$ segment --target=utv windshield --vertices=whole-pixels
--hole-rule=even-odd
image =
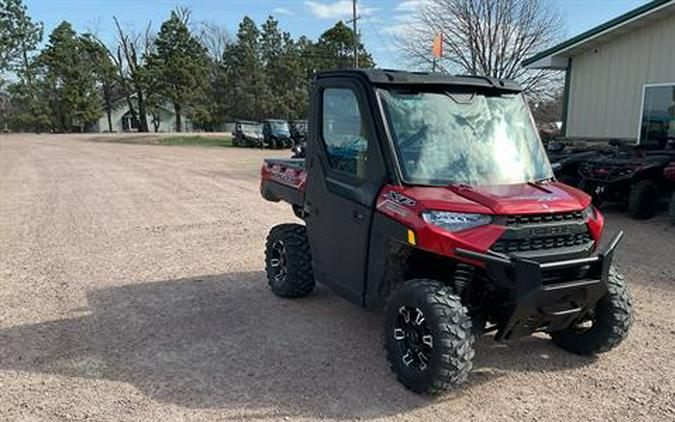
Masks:
[[[519,94],[488,95],[474,92],[453,93],[392,90],[380,90],[379,94],[382,100],[401,169],[406,182],[414,184],[429,184],[434,185],[456,183],[471,185],[515,184],[551,178],[553,174],[545,152],[532,121],[524,98]]]
[[[283,121],[273,121],[269,123],[271,129],[273,133],[284,134],[288,134],[289,132],[289,127],[287,122]]]
[[[242,132],[249,133],[262,133],[262,125],[250,124],[241,124],[241,128]]]

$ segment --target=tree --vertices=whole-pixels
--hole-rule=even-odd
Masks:
[[[218,130],[220,126],[226,119],[225,107],[229,90],[229,84],[224,71],[223,60],[226,48],[232,43],[228,32],[224,27],[214,23],[203,22],[198,25],[197,33],[201,44],[205,47],[208,58],[208,66],[207,89],[203,90],[193,105],[192,120],[194,125],[205,130],[212,131]]]
[[[315,70],[324,70],[350,68],[353,67],[354,59],[354,53],[353,48],[355,36],[353,30],[346,25],[341,20],[331,28],[323,33],[309,53],[305,53],[307,58],[316,65]],[[375,66],[372,57],[366,50],[363,44],[359,42],[357,47],[359,62],[359,66],[363,68],[371,68]]]
[[[34,23],[28,15],[27,10],[21,0],[0,0],[0,73],[8,71],[20,72],[30,80],[30,75],[29,71],[31,59],[30,53],[36,49],[37,45],[41,42],[43,33],[43,24],[40,22]]]
[[[158,93],[169,100],[173,104],[176,117],[176,131],[181,133],[183,112],[194,103],[205,87],[208,73],[208,60],[206,50],[201,44],[198,39],[191,34],[188,26],[189,20],[189,12],[185,9],[178,9],[171,12],[170,18],[162,24],[160,31],[155,41],[156,50],[148,59],[148,71],[156,84]]]
[[[45,124],[45,118],[44,111],[38,103],[38,96],[33,82],[35,69],[33,53],[42,40],[43,32],[43,24],[39,22],[33,22],[21,0],[0,0],[0,91],[4,89],[3,73],[12,72],[16,77],[14,83],[8,87],[7,92],[12,95],[11,106],[7,105],[11,102],[4,96],[5,109],[2,116],[3,126],[7,126],[9,119],[13,126],[23,126],[26,122],[30,128],[40,127]]]
[[[85,53],[92,64],[92,69],[95,73],[96,79],[100,86],[104,106],[107,117],[108,131],[113,132],[112,118],[113,102],[118,80],[117,75],[118,71],[105,45],[91,34],[85,34],[81,40]]]
[[[244,17],[239,26],[236,43],[231,45],[226,48],[223,60],[225,74],[231,88],[225,108],[231,117],[260,120],[268,117],[267,112],[268,107],[266,103],[270,97],[269,83],[262,58],[260,43],[261,34],[254,21],[248,17]]]
[[[302,70],[298,65],[299,56],[294,43],[289,33],[280,31],[278,22],[271,15],[262,26],[260,41],[261,59],[263,63],[269,87],[270,98],[266,101],[267,113],[276,117],[293,118],[293,110],[296,106],[294,102],[294,94],[299,88],[304,89],[307,84],[297,78],[302,77]]]
[[[70,23],[64,21],[53,30],[49,37],[49,42],[38,58],[38,66],[43,70],[44,78],[41,82],[42,93],[47,102],[50,111],[51,125],[55,130],[66,132],[72,131],[73,126],[78,126],[83,129],[102,114],[96,89],[96,80],[93,63],[82,38],[78,37]]]
[[[146,96],[150,94],[150,86],[146,68],[143,59],[151,54],[152,37],[149,24],[142,36],[138,34],[131,35],[124,32],[116,17],[113,17],[118,33],[118,46],[115,54],[109,54],[119,72],[120,87],[124,94],[132,119],[138,123],[140,132],[148,132]],[[135,95],[136,103],[131,99]]]
[[[223,55],[227,46],[232,43],[231,42],[230,36],[226,28],[215,23],[209,22],[201,22],[198,27],[198,38],[200,42],[206,50],[207,54],[212,61],[217,64],[222,63]]]
[[[431,41],[437,33],[442,35],[445,54],[439,63],[443,69],[451,72],[517,80],[530,96],[545,96],[554,91],[550,85],[560,78],[550,71],[525,69],[520,65],[524,59],[550,46],[559,38],[563,19],[551,3],[538,0],[425,0],[409,26],[405,38],[399,41],[411,62],[416,65],[430,66],[432,62],[431,51]]]

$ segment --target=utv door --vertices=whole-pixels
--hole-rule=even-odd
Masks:
[[[385,171],[377,138],[368,93],[359,80],[330,78],[316,81],[311,94],[311,117],[308,135],[307,154],[308,181],[306,191],[306,204],[309,211],[307,225],[312,255],[314,273],[318,281],[354,302],[362,303],[367,264],[370,229],[376,198],[383,182]]]

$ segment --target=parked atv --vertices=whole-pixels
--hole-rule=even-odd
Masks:
[[[571,147],[560,141],[552,141],[547,146],[547,153],[557,180],[571,186],[578,187],[580,182],[579,169],[581,164],[593,157],[597,156],[600,152],[601,148],[597,147],[591,148]]]
[[[650,151],[638,146],[634,148],[620,149],[610,154],[603,154],[589,160],[580,166],[580,175],[582,179],[580,186],[583,190],[592,195],[594,204],[598,206],[604,201],[627,202],[627,213],[634,219],[648,219],[653,217],[658,207],[658,203],[665,193],[670,192],[670,187],[664,176],[664,168],[675,158],[674,151],[668,150],[660,150]]]
[[[264,146],[263,141],[262,125],[260,123],[251,121],[237,121],[235,124],[233,134],[233,145],[237,147],[257,147],[261,148]]]
[[[306,142],[307,141],[301,141],[293,146],[291,150],[293,154],[291,158],[305,158]]]
[[[307,130],[307,120],[294,120],[289,123],[291,136],[294,145],[298,145],[300,143],[305,141]]]
[[[289,148],[293,145],[288,123],[284,120],[270,119],[263,122],[263,127],[264,141],[266,145],[271,148]]]
[[[491,331],[497,340],[510,340],[537,332],[548,333],[559,347],[577,354],[605,353],[626,339],[633,317],[631,297],[624,279],[612,266],[613,255],[623,233],[616,234],[605,246],[600,246],[604,220],[586,193],[556,181],[518,84],[505,80],[377,70],[340,70],[317,74],[310,87],[311,120],[305,159],[266,159],[262,168],[261,195],[269,201],[287,201],[305,224],[281,224],[272,228],[266,242],[265,263],[268,285],[273,293],[283,298],[299,298],[310,294],[318,281],[359,306],[384,310],[384,337],[387,357],[399,381],[415,392],[435,394],[465,381],[472,367],[476,337]]]

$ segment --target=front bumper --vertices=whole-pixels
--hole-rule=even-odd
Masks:
[[[607,291],[608,276],[615,249],[623,236],[623,232],[619,232],[613,238],[599,253],[589,257],[542,263],[520,257],[492,253],[484,254],[459,248],[455,250],[458,256],[485,263],[488,273],[496,282],[498,286],[508,290],[510,294],[506,315],[497,324],[496,340],[501,340],[528,335],[536,331],[557,331],[568,327],[587,313]],[[562,271],[574,272],[575,269],[585,276],[566,281],[558,279],[551,280],[550,275]]]

